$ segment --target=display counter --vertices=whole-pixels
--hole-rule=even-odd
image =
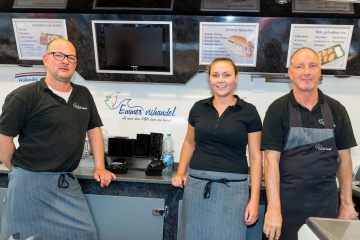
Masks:
[[[182,197],[182,189],[171,186],[171,178],[174,173],[164,176],[146,176],[145,171],[136,171],[130,170],[125,174],[117,174],[117,179],[112,181],[108,187],[100,187],[99,183],[93,179],[93,173],[94,167],[92,158],[81,160],[79,167],[73,172],[78,179],[84,193],[87,197],[94,205],[94,209],[99,208],[103,210],[100,216],[95,217],[94,221],[105,226],[115,226],[111,231],[120,236],[126,233],[122,229],[125,223],[128,231],[131,226],[136,226],[134,230],[136,234],[143,234],[150,237],[150,232],[146,233],[146,229],[153,228],[151,231],[161,231],[161,236],[165,239],[176,239],[177,229],[178,203]],[[6,167],[2,165],[0,167],[0,187],[6,190],[8,183],[7,175],[8,171]],[[153,209],[163,210],[166,206],[168,210],[166,217],[160,216],[155,217],[152,213]],[[152,204],[155,206],[149,208],[146,213],[142,212],[143,205]],[[159,221],[161,229],[154,229],[151,223]],[[107,208],[114,208],[113,211],[104,216]],[[114,234],[105,229],[104,232],[98,234]],[[154,200],[163,200],[160,204],[158,202],[153,203]],[[141,239],[135,236],[131,235],[132,239]],[[137,201],[140,206],[133,206]],[[99,239],[106,239],[104,236]],[[150,226],[144,229],[144,226]],[[132,219],[133,215],[136,219]],[[124,224],[120,224],[123,220]],[[146,239],[153,239],[149,237]],[[142,221],[148,221],[143,223]]]
[[[149,240],[149,231],[157,232],[157,236],[161,235],[163,239],[169,240],[176,239],[178,223],[178,215],[179,203],[182,199],[183,189],[178,188],[171,186],[171,179],[175,173],[162,176],[146,176],[144,171],[129,170],[126,174],[117,174],[117,179],[113,181],[108,187],[100,187],[99,183],[93,179],[93,170],[94,168],[92,159],[85,159],[80,162],[79,167],[74,171],[89,202],[97,216],[95,220],[96,224],[104,224],[106,230],[100,230],[100,234],[107,236],[115,234],[114,232],[108,232],[109,227],[120,235],[126,234],[119,230],[121,224],[125,228],[130,231],[130,227],[135,226],[134,231],[145,234]],[[0,165],[0,188],[6,189],[8,182],[7,176],[8,170],[2,165]],[[356,207],[360,207],[360,187],[353,186],[353,196]],[[150,212],[154,209],[161,210],[167,208],[166,217],[162,216],[154,216]],[[263,210],[266,202],[265,188],[263,187],[261,191],[260,200]],[[249,229],[258,235],[262,230],[262,221],[258,227]],[[148,229],[139,229],[140,225],[148,226]],[[149,205],[149,209],[145,209],[145,205]],[[142,239],[134,237],[132,234],[132,239]],[[153,226],[152,223],[156,224],[158,222],[158,226]],[[142,219],[146,223],[140,223]],[[109,220],[110,224],[105,221]]]
[[[129,170],[126,174],[117,174],[117,179],[111,182],[108,187],[100,187],[99,183],[93,179],[93,160],[85,159],[81,161],[79,166],[74,172],[78,179],[84,193],[87,197],[91,208],[96,216],[94,220],[96,225],[101,224],[98,231],[101,239],[105,239],[111,235],[124,236],[125,232],[120,229],[133,230],[137,234],[143,234],[147,236],[146,238],[136,237],[132,234],[130,239],[161,239],[161,238],[151,238],[150,233],[161,231],[161,235],[163,240],[169,240],[176,239],[178,223],[178,213],[179,203],[182,199],[183,189],[171,186],[171,179],[175,172],[162,176],[146,176],[144,171]],[[8,171],[4,166],[0,166],[0,187],[6,190],[8,182],[7,175]],[[249,230],[249,234],[254,236],[262,235],[263,216],[262,216],[257,226],[252,226]],[[264,188],[261,192],[260,202],[263,215],[265,207],[266,198]],[[154,216],[153,209],[158,209],[161,214],[167,214],[167,216]],[[144,205],[149,205],[149,209],[143,211]],[[157,222],[160,223],[155,228],[152,224]],[[259,237],[249,237],[249,239],[259,239]],[[166,213],[161,211],[166,208]],[[127,224],[126,226],[122,228],[123,224]]]

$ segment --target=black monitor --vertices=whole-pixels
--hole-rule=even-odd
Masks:
[[[93,20],[92,23],[94,43],[96,67],[96,72],[101,73],[147,74],[164,75],[173,75],[172,41],[172,22],[168,21],[158,21],[154,22],[148,21],[99,21]]]

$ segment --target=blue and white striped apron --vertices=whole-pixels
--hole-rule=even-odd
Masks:
[[[244,215],[246,207],[249,201],[249,185],[247,180],[248,174],[229,173],[208,171],[189,169],[189,175],[184,190],[182,207],[180,215],[178,230],[178,240],[244,240],[246,237],[247,225],[245,224]],[[232,180],[235,182],[224,182],[222,179]],[[211,183],[210,179],[215,180]]]
[[[32,236],[39,236],[43,239],[93,240],[97,239],[97,232],[88,206],[78,181],[72,173],[42,172],[36,172],[28,171],[17,167],[13,167],[9,174],[9,182],[7,194],[3,204],[3,211],[0,240],[7,240],[11,236],[15,234],[20,234],[20,239],[25,239]]]

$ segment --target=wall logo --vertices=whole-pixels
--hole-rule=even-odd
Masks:
[[[24,83],[35,82],[46,76],[46,72],[22,72],[24,73],[19,73],[15,74],[15,79],[19,81],[18,82]]]
[[[154,121],[158,121],[171,122],[171,118],[176,116],[175,115],[177,107],[176,106],[170,107],[161,107],[155,106],[151,108],[146,109],[142,106],[134,103],[133,99],[120,99],[119,94],[121,92],[115,92],[106,96],[104,101],[108,108],[112,110],[118,109],[118,114],[125,116],[121,119],[126,120],[131,120]]]

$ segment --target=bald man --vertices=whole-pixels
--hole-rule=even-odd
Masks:
[[[88,135],[95,163],[94,178],[102,187],[108,186],[115,175],[105,169],[104,162],[104,143],[101,130],[102,122],[93,99],[88,89],[83,86],[72,83],[71,79],[75,71],[78,59],[74,45],[67,40],[59,38],[49,43],[45,53],[42,58],[47,71],[46,77],[37,82],[31,83],[20,87],[11,92],[6,98],[0,117],[0,161],[10,170],[7,194],[3,206],[3,215],[1,229],[1,240],[8,240],[11,236],[17,239],[26,239],[33,236],[37,236],[43,239],[97,239],[97,232],[88,206],[77,179],[72,172],[76,169],[81,159],[85,136]],[[19,147],[16,148],[13,139],[18,136]]]

